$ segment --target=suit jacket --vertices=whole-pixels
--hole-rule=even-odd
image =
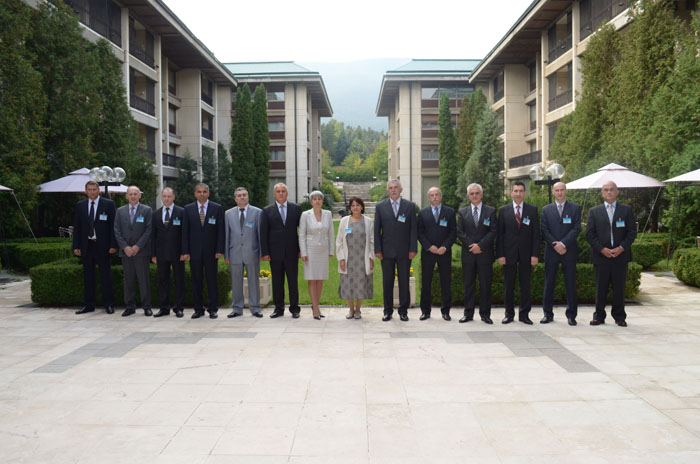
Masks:
[[[419,213],[417,219],[417,237],[421,244],[423,252],[428,252],[428,249],[433,245],[439,248],[443,246],[447,249],[446,255],[451,256],[451,250],[456,238],[456,217],[454,209],[446,205],[442,205],[440,210],[439,223],[435,222],[431,206],[422,209]]]
[[[125,257],[124,248],[128,246],[139,246],[139,251],[137,256],[146,256],[150,257],[151,252],[150,243],[152,224],[152,212],[151,207],[138,203],[133,224],[130,220],[129,204],[122,206],[117,210],[115,219],[114,230],[115,237],[119,247],[119,257]]]
[[[397,217],[394,216],[391,200],[388,197],[377,204],[375,210],[374,241],[375,253],[380,252],[386,258],[396,259],[397,258],[408,258],[408,252],[417,252],[417,224],[414,203],[405,199],[401,198]],[[403,221],[399,220],[404,217]]]
[[[297,229],[300,223],[302,211],[300,206],[291,202],[287,202],[286,222],[283,223],[276,201],[264,208],[262,212],[260,233],[261,247],[261,256],[269,256],[272,261],[282,261],[286,259],[298,259],[300,253]]]
[[[614,244],[610,244],[610,223],[608,215],[604,205],[599,205],[590,209],[586,226],[586,237],[591,246],[591,263],[596,264],[602,264],[608,262],[612,259],[616,260],[621,259],[626,262],[632,261],[632,255],[631,246],[636,237],[637,232],[636,227],[636,219],[632,210],[631,206],[617,202],[614,213],[613,222],[613,234]],[[616,258],[606,258],[600,252],[604,247],[613,248],[621,245],[625,252]]]
[[[117,248],[117,243],[114,234],[114,223],[116,211],[114,202],[103,197],[99,197],[94,224],[97,249],[99,253],[109,254],[109,248]],[[89,199],[85,199],[77,203],[73,226],[73,249],[80,249],[83,255],[87,253],[89,226]]]
[[[152,256],[154,256],[159,260],[170,262],[179,261],[182,247],[182,237],[184,209],[174,204],[170,211],[171,215],[169,224],[167,228],[163,222],[163,206],[153,213],[152,226]]]
[[[239,264],[257,262],[261,256],[260,235],[260,225],[262,210],[252,205],[248,205],[245,217],[245,224],[241,232],[239,213],[239,207],[234,207],[226,211],[225,216],[225,257],[230,260],[230,264]]]
[[[225,254],[225,229],[224,222],[225,218],[223,209],[219,204],[209,201],[203,226],[201,223],[199,213],[199,203],[196,201],[185,206],[183,211],[182,238],[182,254],[189,254],[191,260],[215,259],[215,253]]]
[[[546,243],[545,250],[545,259],[553,253],[558,255],[554,249],[552,243],[556,241],[561,242],[566,246],[567,252],[563,258],[577,260],[578,248],[577,239],[581,229],[581,210],[580,205],[566,201],[563,208],[562,216],[560,217],[556,203],[549,204],[543,207],[542,212],[541,227],[541,231]]]
[[[506,257],[506,264],[513,264],[519,256],[521,260],[529,260],[530,257],[539,257],[540,228],[537,207],[523,202],[521,215],[522,221],[521,226],[518,228],[512,201],[499,209],[496,245],[496,258]],[[529,224],[524,223],[529,219]]]
[[[457,221],[457,235],[462,245],[462,259],[469,261],[476,260],[480,262],[485,261],[491,264],[494,260],[494,242],[497,236],[498,222],[495,208],[481,203],[479,223],[475,228],[472,210],[474,206],[470,203],[469,205],[459,210]],[[483,253],[477,255],[469,252],[469,246],[474,243],[478,244]]]
[[[327,210],[322,210],[322,223],[323,228],[317,228],[314,223],[317,223],[313,210],[308,210],[303,212],[300,219],[299,238],[300,252],[302,256],[309,256],[308,246],[327,246],[327,251],[326,255],[334,255],[334,235],[332,213]]]

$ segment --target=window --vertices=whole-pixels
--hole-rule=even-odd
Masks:
[[[143,74],[130,67],[129,77],[130,83],[130,106],[135,109],[150,115],[155,116],[155,82],[149,79]]]
[[[172,134],[177,134],[177,130],[176,117],[177,110],[174,106],[169,106],[168,109],[168,125],[169,133]]]
[[[149,31],[145,29],[144,25],[130,17],[129,20],[129,50],[130,54],[152,68],[155,66],[154,53],[154,37]]]
[[[435,87],[423,87],[421,90],[421,97],[423,100],[434,99],[440,99],[439,88]]]
[[[548,77],[549,91],[549,110],[550,112],[567,104],[572,102],[572,80],[571,63],[570,63],[555,72],[555,73]]]
[[[548,139],[549,137],[548,144],[548,148],[551,149],[551,147],[555,138],[558,127],[558,124],[555,123],[548,126]]]
[[[201,100],[211,106],[213,105],[213,86],[212,82],[202,75],[201,78]]]
[[[284,101],[284,92],[282,91],[280,92],[267,92],[267,100],[270,101]]]
[[[500,72],[493,80],[494,103],[500,101],[504,96],[504,73]]]
[[[177,95],[176,76],[176,71],[171,68],[168,68],[168,89],[169,93],[173,95]]]
[[[548,36],[549,62],[552,62],[562,55],[572,47],[572,14],[570,10],[556,22],[548,31]]]
[[[528,66],[529,72],[529,90],[532,91],[536,89],[537,87],[537,74],[536,65],[537,64],[533,63],[532,64]]]
[[[285,161],[285,151],[284,147],[271,147],[270,150],[270,161]]]
[[[592,34],[597,28],[606,23],[624,11],[629,7],[629,0],[581,0],[579,5],[580,17],[580,39],[583,40]]]
[[[121,8],[110,0],[66,0],[65,3],[72,8],[78,17],[80,22],[117,45],[121,47]]]
[[[268,124],[268,131],[284,131],[285,129],[284,121],[269,121]]]
[[[533,103],[528,104],[529,120],[529,130],[532,131],[536,129],[537,125],[537,111],[536,102],[531,102]]]
[[[201,133],[202,137],[213,141],[213,116],[205,111],[201,111],[202,120],[202,124]]]
[[[535,141],[530,141],[529,143],[528,141],[529,151],[530,152],[535,152],[537,149],[537,142]]]
[[[422,151],[422,159],[427,160],[438,160],[439,158],[439,154],[437,146],[427,146],[429,147],[424,147]]]
[[[474,89],[474,86],[465,85],[445,84],[437,87],[431,86],[426,86],[421,88],[421,96],[422,100],[437,100],[441,99],[443,94],[445,94],[451,99],[461,100],[463,97],[471,95]]]
[[[438,115],[430,115],[426,114],[421,116],[422,122],[422,130],[439,130],[438,119]]]

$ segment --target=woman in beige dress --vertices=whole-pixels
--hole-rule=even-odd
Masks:
[[[334,252],[334,236],[332,216],[331,212],[322,209],[324,194],[319,191],[314,191],[309,195],[312,209],[303,212],[300,220],[299,237],[300,251],[303,263],[303,278],[308,281],[308,288],[312,304],[313,318],[319,320],[324,316],[320,312],[320,302],[323,285],[323,281],[328,279],[329,269],[329,258]]]

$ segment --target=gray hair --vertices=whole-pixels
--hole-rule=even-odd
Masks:
[[[309,195],[309,200],[311,200],[315,197],[319,197],[323,200],[324,199],[324,195],[321,191],[317,190],[313,190]]]
[[[204,183],[201,182],[196,184],[194,190],[196,191],[198,188],[203,187],[204,187],[206,191],[209,191],[209,186],[205,183]]]
[[[284,190],[288,190],[288,188],[286,184],[282,183],[278,183],[273,186],[273,192],[278,186],[282,186],[286,189]]]
[[[399,187],[402,187],[400,181],[398,179],[394,178],[390,179],[389,179],[387,183],[387,187],[391,184],[395,183],[398,184]]]
[[[171,187],[164,187],[161,192],[161,194],[167,190],[169,190],[173,195],[174,196],[175,194],[174,189]]]
[[[244,187],[237,187],[234,192],[234,196],[235,195],[240,191],[246,191],[244,192],[248,193],[248,190]]]
[[[476,188],[482,193],[483,193],[483,189],[481,185],[477,183],[470,183],[467,188],[467,192],[469,192],[472,188]]]
[[[428,192],[428,195],[431,190],[436,189],[442,196],[442,192],[441,189],[437,186],[433,186],[429,188],[427,192]]]

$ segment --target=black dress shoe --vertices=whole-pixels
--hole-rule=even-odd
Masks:
[[[293,314],[292,312],[292,316],[295,320],[296,319],[300,317],[300,313],[298,312],[294,312]]]
[[[156,318],[157,318],[165,316],[169,316],[170,312],[169,310],[164,310],[162,309],[157,312],[157,313],[152,316]]]
[[[473,316],[469,316],[465,315],[459,320],[459,323],[464,323],[468,322],[473,321]]]
[[[315,315],[312,317],[316,320],[321,320],[321,316],[320,315],[316,316],[318,315]]]
[[[488,316],[481,316],[481,320],[485,323],[488,324],[493,324],[493,323],[492,319]]]
[[[253,316],[258,318],[262,318],[263,316],[262,312],[257,312],[252,314]]]
[[[400,314],[400,319],[402,322],[406,322],[409,321],[407,314]]]
[[[519,321],[527,325],[533,325],[533,323],[527,315],[523,316],[519,316]]]
[[[144,308],[144,315],[148,317],[154,316],[153,315],[152,310],[150,308],[146,308],[145,310]]]
[[[442,313],[442,318],[446,321],[451,321],[451,315],[450,317],[449,313]]]
[[[105,310],[107,314],[114,314],[114,310],[113,306],[106,306]]]
[[[195,311],[192,315],[191,318],[193,319],[197,319],[203,316],[204,314],[203,312],[199,312]]]
[[[502,319],[502,324],[508,324],[513,322],[514,321],[514,317],[512,316],[505,316],[503,320]]]
[[[84,307],[74,313],[78,315],[87,313],[94,312],[95,310],[94,308],[88,307]]]
[[[268,317],[273,318],[283,317],[284,316],[284,312],[282,311],[275,311]]]
[[[183,317],[183,311],[180,309],[173,310],[175,311],[176,317],[181,318]]]
[[[568,324],[568,325],[572,326],[576,326],[577,325],[577,321],[573,318],[567,318]]]
[[[544,316],[540,321],[541,324],[547,324],[553,322],[554,319],[553,316]]]
[[[627,324],[625,320],[619,320],[621,321],[616,321],[616,324],[621,327],[627,327]]]
[[[242,313],[238,313],[234,311],[231,312],[231,313],[227,315],[227,318],[233,318],[237,317],[242,316]]]
[[[592,326],[596,326],[605,324],[605,322],[604,320],[600,320],[594,319],[590,321],[590,325]]]
[[[390,321],[392,319],[392,315],[388,314],[384,314],[382,318],[382,321]]]
[[[131,308],[126,308],[128,309],[125,309],[121,316],[124,317],[130,316],[131,315],[135,313],[135,309]]]
[[[210,319],[214,319],[218,318],[218,314],[215,312],[211,312],[213,313],[210,313],[209,317]]]
[[[430,318],[430,315],[425,313],[422,313],[418,320],[420,320],[422,321]]]

